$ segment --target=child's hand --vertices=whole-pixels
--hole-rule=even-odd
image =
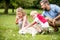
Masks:
[[[27,26],[23,28],[27,29],[29,27]]]
[[[21,28],[24,30],[26,30],[26,27]]]
[[[18,22],[15,23],[18,24]]]

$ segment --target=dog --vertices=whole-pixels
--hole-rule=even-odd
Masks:
[[[26,29],[24,28],[23,27],[20,31],[19,29],[19,34],[25,34],[28,33],[33,35],[31,36],[35,36],[38,32],[35,28],[31,27],[30,27]]]
[[[38,33],[43,34],[48,31],[50,34],[51,30],[52,32],[53,30],[49,28],[49,30],[44,31],[46,30],[42,30],[42,32],[38,32],[35,28],[31,27],[30,27],[26,29],[24,28],[20,29],[18,33],[20,34],[24,34],[22,35],[29,33],[30,35],[31,33],[33,37],[34,36]]]

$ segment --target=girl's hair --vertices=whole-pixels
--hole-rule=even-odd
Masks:
[[[34,10],[30,12],[30,15],[37,14],[38,12]]]
[[[26,15],[25,10],[24,12],[23,8],[19,7],[16,9],[16,13],[19,12],[21,12],[23,15],[24,17]]]

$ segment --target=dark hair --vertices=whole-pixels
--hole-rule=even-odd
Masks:
[[[41,0],[40,3],[44,3],[45,5],[45,3],[49,4],[49,1],[47,0]]]

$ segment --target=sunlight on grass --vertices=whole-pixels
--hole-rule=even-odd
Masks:
[[[3,14],[5,15],[0,15],[0,40],[60,40],[60,29],[58,32],[49,34],[41,35],[43,34],[37,34],[36,36],[32,37],[31,34],[22,35],[18,34],[18,30],[19,32],[18,27],[15,23],[15,16],[17,15],[9,15]],[[32,22],[32,18],[28,15],[27,14],[29,22]],[[30,14],[28,13],[32,10],[25,9],[28,14]],[[37,11],[41,12],[38,10],[37,10]]]

